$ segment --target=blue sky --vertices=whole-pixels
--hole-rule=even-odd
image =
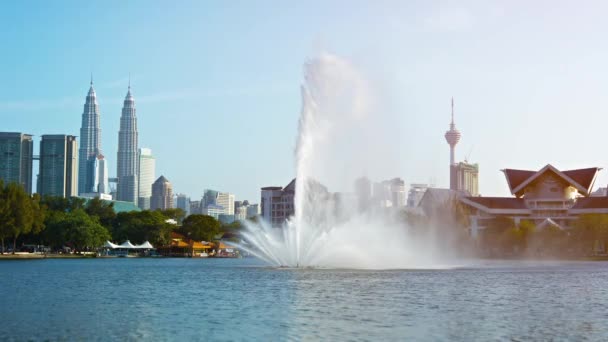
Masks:
[[[78,135],[83,105],[92,70],[101,111],[102,145],[114,175],[120,112],[130,72],[137,110],[141,147],[150,147],[157,158],[157,176],[164,175],[174,184],[174,190],[198,198],[206,187],[235,193],[237,198],[258,201],[260,186],[285,185],[295,174],[293,155],[299,112],[303,62],[325,50],[348,59],[368,78],[384,102],[384,111],[399,115],[398,152],[383,178],[401,177],[408,183],[433,181],[439,186],[448,186],[449,149],[442,136],[449,124],[450,98],[455,97],[457,126],[464,135],[457,149],[457,160],[470,153],[470,161],[480,163],[480,190],[484,196],[509,194],[500,168],[539,169],[549,162],[562,169],[608,165],[604,150],[608,105],[608,47],[605,41],[608,24],[604,17],[608,6],[601,2],[586,2],[584,7],[571,2],[480,1],[476,2],[384,1],[181,1],[177,2],[131,1],[20,1],[0,4],[0,130],[42,134],[62,133]],[[597,183],[608,183],[605,170]]]

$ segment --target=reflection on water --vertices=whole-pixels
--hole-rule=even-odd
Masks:
[[[434,340],[557,339],[580,340],[586,338],[597,340],[608,338],[608,289],[608,264],[600,262],[538,263],[477,262],[461,268],[440,270],[411,270],[371,271],[316,269],[280,269],[264,267],[254,260],[209,259],[205,260],[179,259],[100,259],[94,260],[45,260],[0,262],[1,317],[0,340],[141,340],[301,340],[376,340],[399,339]]]

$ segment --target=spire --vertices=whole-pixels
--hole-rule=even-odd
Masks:
[[[454,125],[454,101],[452,96],[451,101],[451,124]]]
[[[128,87],[129,93],[131,88],[130,83],[130,78],[131,80],[130,76],[130,72],[129,71],[129,76]]]
[[[91,75],[90,82],[91,88],[93,85],[93,74],[91,71]]]

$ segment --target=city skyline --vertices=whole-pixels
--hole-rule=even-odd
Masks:
[[[377,180],[400,176],[407,184],[434,182],[439,188],[450,185],[445,165],[450,153],[442,136],[450,117],[449,98],[455,97],[458,128],[464,135],[456,150],[456,160],[468,159],[480,165],[479,187],[482,195],[508,195],[500,169],[507,165],[523,169],[537,169],[550,162],[563,169],[608,165],[608,160],[594,147],[603,145],[601,130],[587,135],[583,142],[567,123],[574,118],[603,128],[607,123],[602,106],[606,75],[603,63],[608,50],[598,43],[606,24],[600,14],[606,5],[600,3],[592,9],[565,3],[552,4],[550,12],[543,4],[509,4],[466,2],[458,5],[433,2],[395,3],[391,6],[355,4],[346,9],[337,3],[259,7],[246,3],[236,9],[220,4],[147,5],[137,1],[129,3],[83,4],[58,8],[41,3],[39,7],[10,3],[0,15],[1,36],[11,54],[0,57],[0,71],[9,82],[0,82],[0,117],[6,124],[2,131],[25,132],[38,138],[44,134],[78,135],[83,93],[92,70],[101,114],[102,147],[112,174],[116,167],[116,134],[129,71],[137,88],[139,110],[146,115],[139,120],[140,146],[152,148],[158,161],[157,174],[168,174],[175,189],[197,199],[205,188],[226,189],[242,199],[258,200],[260,187],[285,184],[295,176],[293,151],[300,105],[299,86],[302,81],[302,64],[323,49],[348,58],[370,79],[387,113],[399,118],[398,159],[386,168],[386,174],[361,174]],[[202,151],[203,143],[226,141],[227,146],[221,151]],[[608,184],[607,171],[599,173],[597,186]],[[170,23],[167,30],[153,25],[158,17]],[[235,158],[234,152],[244,145],[249,149]],[[222,166],[221,172],[207,166],[209,161]],[[96,15],[83,19],[78,14],[83,10]],[[241,177],[245,167],[252,176]],[[157,41],[163,40],[163,49],[158,49]]]

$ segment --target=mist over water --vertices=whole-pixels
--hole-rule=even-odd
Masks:
[[[375,181],[396,177],[394,164],[399,160],[395,134],[386,134],[393,131],[396,122],[393,117],[380,110],[372,87],[362,74],[347,60],[331,54],[324,53],[305,64],[302,90],[302,106],[295,152],[297,180],[295,198],[295,215],[281,228],[271,227],[263,222],[248,226],[243,238],[254,248],[243,247],[259,257],[274,265],[294,267],[320,267],[386,269],[393,268],[436,268],[436,252],[431,238],[414,238],[396,208],[363,207],[354,191],[354,181],[363,176],[384,177]]]

